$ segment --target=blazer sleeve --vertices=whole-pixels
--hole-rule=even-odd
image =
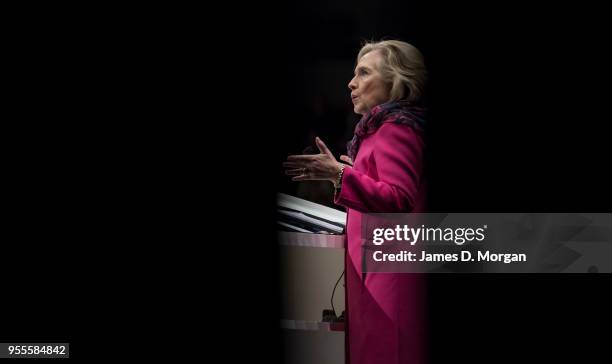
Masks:
[[[424,144],[422,135],[409,126],[392,123],[384,123],[375,134],[376,138],[373,153],[376,166],[377,179],[365,174],[350,167],[345,167],[340,192],[335,195],[334,200],[336,204],[365,213],[381,213],[410,212],[414,207],[422,173]]]

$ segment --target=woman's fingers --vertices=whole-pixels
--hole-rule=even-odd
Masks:
[[[288,156],[286,161],[281,164],[286,168],[285,174],[292,176],[292,181],[321,180],[329,179],[329,170],[335,168],[337,163],[332,154],[323,141],[318,136],[315,140],[317,146],[321,154],[311,155],[292,155]]]
[[[307,165],[307,163],[299,162],[283,162],[282,165],[286,168],[301,168]]]
[[[302,168],[297,168],[299,169],[290,169],[285,171],[285,174],[288,175],[300,175],[304,173],[306,171]]]
[[[342,155],[340,156],[340,160],[341,160],[351,165],[352,167],[353,163],[353,162],[351,158],[350,158],[346,155]]]
[[[303,181],[309,180],[313,179],[308,176],[304,175],[298,175],[300,176],[296,176],[292,177],[292,181]]]
[[[306,162],[315,160],[317,157],[317,155],[290,155],[287,157],[287,161],[298,162]]]
[[[326,154],[331,156],[332,154],[323,141],[318,137],[316,137],[315,140],[316,144],[318,148],[321,153]]]

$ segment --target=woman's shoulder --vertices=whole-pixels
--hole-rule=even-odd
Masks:
[[[393,118],[388,118],[383,121],[380,126],[377,132],[377,136],[385,138],[396,134],[403,135],[412,135],[416,137],[423,137],[424,133],[424,129],[419,123],[415,122],[399,121]]]
[[[398,153],[402,154],[406,152],[406,150],[410,150],[414,153],[420,153],[419,151],[425,148],[425,139],[423,130],[413,126],[404,124],[391,123],[383,123],[378,130],[372,141],[375,149],[391,154]]]

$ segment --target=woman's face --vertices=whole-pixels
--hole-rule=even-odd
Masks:
[[[379,66],[383,60],[379,51],[373,51],[364,55],[359,61],[355,69],[355,75],[348,85],[351,90],[351,96],[354,107],[354,112],[362,115],[366,113],[374,106],[387,102],[390,97],[390,87],[382,81],[382,77],[379,71]]]

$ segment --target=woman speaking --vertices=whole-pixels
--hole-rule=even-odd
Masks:
[[[347,364],[370,364],[421,363],[425,361],[424,300],[423,277],[417,274],[401,273],[366,273],[362,271],[361,213],[408,213],[425,211],[425,185],[423,176],[424,126],[424,109],[420,106],[426,80],[426,71],[422,55],[413,45],[395,40],[386,41],[367,43],[359,51],[353,79],[348,83],[355,112],[362,115],[355,129],[354,138],[348,143],[348,156],[343,155],[338,162],[321,139],[315,138],[320,155],[291,155],[283,165],[293,181],[330,180],[335,186],[334,202],[347,208],[346,303],[346,322]]]

